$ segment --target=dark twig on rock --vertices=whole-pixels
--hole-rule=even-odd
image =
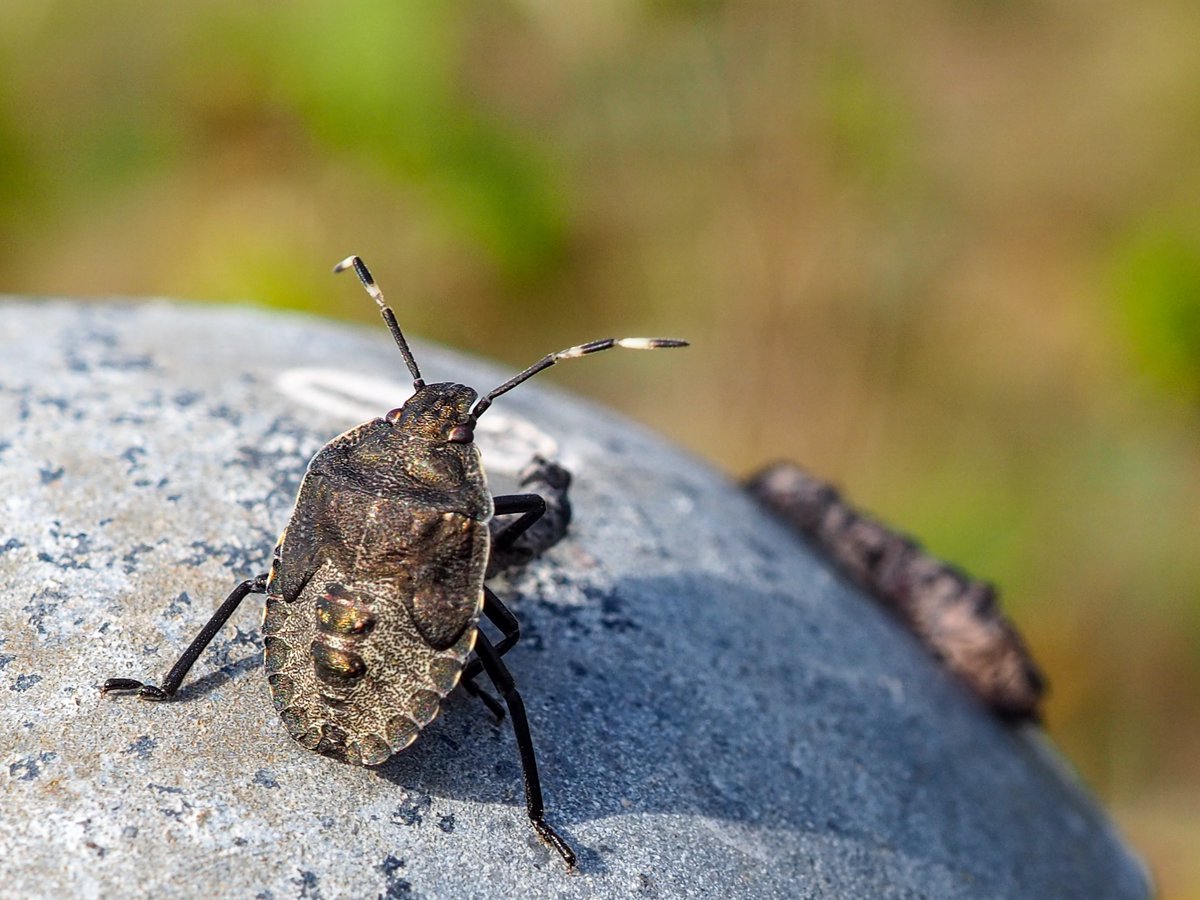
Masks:
[[[972,691],[1001,717],[1011,720],[1040,719],[1039,706],[1046,683],[1013,625],[998,608],[994,586],[973,578],[922,549],[915,541],[858,512],[844,501],[836,489],[789,462],[771,464],[744,482],[747,491],[813,543],[854,582],[894,613],[943,664],[965,681]]]

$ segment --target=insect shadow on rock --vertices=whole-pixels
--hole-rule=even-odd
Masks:
[[[481,397],[472,388],[451,382],[426,385],[393,313],[363,262],[353,255],[334,267],[339,272],[352,267],[377,305],[413,378],[414,393],[404,405],[333,438],[309,463],[291,518],[275,547],[270,571],[237,585],[158,686],[127,678],[108,678],[100,692],[133,692],[148,700],[170,700],[198,657],[247,594],[267,594],[263,620],[265,669],[273,702],[291,736],[304,748],[353,764],[376,766],[410,745],[439,712],[443,698],[460,685],[503,719],[505,709],[474,681],[483,672],[503,698],[514,729],[523,771],[527,814],[535,832],[574,869],[576,854],[544,818],[543,800],[534,749],[523,701],[503,658],[521,636],[517,619],[483,581],[498,569],[541,552],[563,537],[571,513],[565,496],[571,476],[556,464],[537,458],[522,474],[521,487],[537,487],[544,492],[491,496],[474,439],[475,424],[496,398],[557,362],[614,348],[655,349],[687,346],[686,341],[656,338],[601,339],[552,353]],[[494,644],[478,626],[482,614],[503,636]],[[493,516],[518,516],[498,525]]]

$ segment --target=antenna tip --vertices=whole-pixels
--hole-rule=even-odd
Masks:
[[[355,266],[359,259],[358,255],[351,255],[342,260],[333,267],[333,273],[339,273]]]
[[[690,346],[689,342],[681,339],[661,338],[625,338],[616,342],[619,346],[629,349],[639,349],[643,350],[676,348]]]

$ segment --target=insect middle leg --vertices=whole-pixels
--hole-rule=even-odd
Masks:
[[[563,858],[569,869],[574,870],[577,856],[563,838],[549,825],[544,821],[544,805],[535,753],[523,702],[511,675],[501,659],[497,648],[482,632],[477,636],[476,652],[484,670],[507,704],[515,734],[522,765],[528,818],[537,834]]]
[[[496,654],[502,657],[520,640],[520,624],[516,617],[492,591],[485,586],[484,591],[485,598],[483,610],[485,615],[501,632],[503,636],[499,643],[495,645]],[[478,656],[465,665],[461,682],[464,689],[470,694],[479,698],[501,722],[504,717],[504,710],[495,699],[480,688],[473,680],[483,671],[483,666]]]
[[[152,700],[168,700],[175,694],[183,679],[206,647],[247,595],[254,593],[265,593],[269,574],[263,574],[240,583],[221,605],[168,673],[160,687],[127,678],[112,678],[105,680],[100,693],[136,691],[139,697]]]
[[[538,455],[520,473],[520,486],[534,488],[538,493],[503,495],[494,498],[495,516],[519,515],[518,519],[492,525],[491,555],[487,571],[488,578],[503,569],[523,564],[556,544],[566,533],[571,517],[571,507],[567,496],[572,476],[565,468]],[[520,623],[494,593],[485,587],[484,614],[504,635],[495,649],[501,657],[516,644],[520,637]],[[465,691],[481,700],[499,721],[504,719],[504,709],[493,697],[481,689],[473,680],[482,672],[482,663],[476,657],[465,668],[461,682]]]

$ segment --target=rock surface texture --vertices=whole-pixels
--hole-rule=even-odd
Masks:
[[[523,621],[523,639],[507,659],[527,702],[551,821],[580,851],[580,873],[572,877],[527,826],[514,736],[476,700],[456,693],[412,748],[375,770],[347,765],[307,752],[290,739],[271,705],[261,668],[260,597],[250,597],[202,656],[174,702],[157,704],[98,694],[109,675],[159,680],[236,582],[264,571],[310,454],[347,427],[402,403],[410,380],[384,328],[360,329],[258,311],[165,304],[88,305],[7,301],[0,305],[0,889],[3,897],[773,897],[1144,897],[1150,892],[1142,868],[1035,729],[1008,731],[935,666],[912,640],[722,476],[629,423],[548,389],[549,375],[502,398],[481,423],[480,443],[495,489],[512,489],[511,475],[537,451],[573,471],[575,519],[567,539],[523,570],[492,583]],[[513,373],[417,345],[427,380],[454,379],[486,390]],[[635,366],[648,386],[672,376],[672,355],[613,354],[573,366]]]

